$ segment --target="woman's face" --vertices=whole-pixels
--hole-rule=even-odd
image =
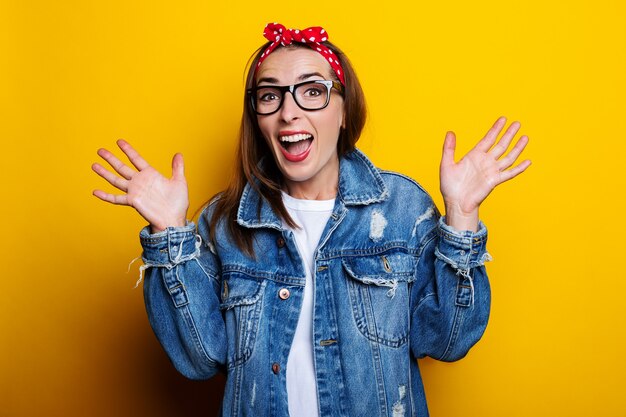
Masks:
[[[337,152],[337,143],[344,116],[344,103],[339,91],[332,89],[329,105],[323,109],[313,111],[301,109],[295,102],[291,93],[285,93],[281,107],[276,113],[269,115],[257,115],[258,124],[263,135],[272,150],[276,162],[283,175],[290,195],[294,189],[307,190],[308,194],[315,193],[319,196],[322,188],[330,185],[335,188],[338,180],[339,162]],[[308,48],[279,48],[263,61],[257,73],[257,86],[270,85],[287,86],[311,80],[333,80],[331,67],[320,54]],[[303,197],[301,194],[293,197]]]

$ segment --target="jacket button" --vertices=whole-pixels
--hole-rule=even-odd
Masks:
[[[289,298],[290,296],[290,291],[286,288],[281,288],[278,294],[280,299],[285,300]]]
[[[273,363],[272,366],[272,371],[274,374],[278,374],[280,371],[280,365],[277,363]]]
[[[285,241],[283,237],[279,237],[277,240],[277,245],[279,248],[283,248],[285,245]]]

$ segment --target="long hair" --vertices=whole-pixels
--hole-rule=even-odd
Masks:
[[[215,233],[220,221],[225,219],[228,232],[236,245],[245,253],[254,258],[253,241],[254,230],[243,227],[236,222],[240,199],[247,183],[266,200],[276,214],[284,220],[286,224],[293,228],[298,227],[288,213],[283,203],[281,193],[282,175],[274,160],[272,152],[262,135],[259,128],[256,115],[246,94],[244,94],[243,111],[236,154],[236,166],[232,180],[228,187],[216,196],[215,203],[209,226],[211,242],[215,243],[216,239]],[[341,128],[337,145],[337,151],[339,158],[355,149],[355,145],[360,136],[366,120],[366,108],[364,94],[355,72],[346,55],[338,48],[330,42],[324,42],[336,55],[343,69],[345,82],[344,101],[345,126]],[[247,71],[246,82],[246,90],[255,87],[255,70],[262,51],[266,50],[270,43],[268,42],[256,51]],[[291,44],[295,47],[309,48],[307,45]],[[336,79],[336,73],[331,73]]]

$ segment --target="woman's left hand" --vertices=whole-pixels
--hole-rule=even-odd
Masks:
[[[447,132],[443,148],[443,153],[440,168],[440,188],[444,201],[446,212],[446,223],[458,230],[469,230],[476,231],[478,226],[478,210],[480,205],[496,186],[517,176],[529,167],[532,161],[526,160],[511,168],[524,149],[528,142],[528,137],[524,135],[519,138],[511,150],[506,152],[520,127],[520,122],[513,122],[506,131],[500,140],[496,140],[506,123],[506,118],[500,117],[483,138],[460,161],[455,163],[454,155],[456,146],[456,138],[454,132]]]

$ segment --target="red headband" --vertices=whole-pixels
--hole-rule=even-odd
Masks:
[[[328,40],[328,34],[322,27],[310,27],[302,30],[294,29],[286,29],[283,25],[276,23],[270,23],[266,25],[263,34],[265,38],[272,42],[259,58],[255,73],[263,61],[280,45],[286,46],[294,42],[299,42],[305,44],[322,55],[327,61],[335,72],[341,83],[345,86],[345,81],[342,67],[332,50],[321,43]]]

